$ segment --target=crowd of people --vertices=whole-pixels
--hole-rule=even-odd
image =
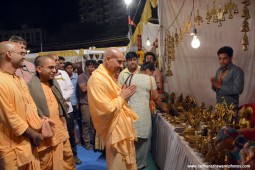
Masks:
[[[25,60],[27,42],[22,37],[12,36],[8,41],[0,42],[0,134],[5,139],[0,141],[0,169],[54,169],[76,169],[76,166],[82,163],[77,154],[77,144],[79,143],[87,150],[105,149],[108,170],[142,169],[148,166],[146,159],[150,147],[153,122],[150,105],[152,100],[163,112],[169,112],[168,106],[161,102],[160,94],[163,90],[163,80],[161,72],[156,67],[156,55],[150,51],[145,54],[145,62],[139,67],[137,53],[132,51],[124,56],[123,52],[116,48],[106,48],[103,61],[99,63],[94,60],[86,60],[84,72],[78,75],[75,71],[75,66],[70,62],[65,62],[65,58],[59,56],[55,53],[37,57],[33,64]],[[238,104],[239,95],[243,89],[243,71],[231,63],[233,52],[228,46],[218,50],[219,59],[222,66],[216,73],[216,77],[211,79],[212,87],[216,93],[218,102],[222,101],[221,97],[225,95],[227,102]],[[234,81],[233,87],[229,88],[230,81]],[[79,129],[79,135],[76,131],[76,123]],[[123,67],[126,62],[126,68]]]
[[[36,57],[34,64],[25,60],[27,42],[22,37],[12,36],[9,41],[0,42],[0,106],[0,130],[1,136],[6,136],[6,140],[0,140],[1,153],[0,158],[0,169],[76,169],[76,166],[82,163],[77,154],[77,144],[80,143],[86,150],[94,150],[98,149],[105,150],[108,169],[141,169],[147,166],[146,160],[149,148],[151,133],[151,113],[149,107],[149,99],[154,100],[164,111],[168,111],[167,107],[162,104],[158,92],[161,87],[161,75],[155,80],[153,76],[155,69],[155,63],[148,61],[139,67],[137,54],[133,52],[127,53],[125,58],[123,52],[115,48],[109,48],[105,51],[103,62],[98,63],[94,60],[86,60],[84,72],[78,75],[75,71],[75,65],[70,62],[65,62],[65,58],[53,53]],[[139,99],[144,101],[143,105],[137,105]],[[129,84],[120,81],[130,78]],[[124,63],[127,59],[127,68],[123,70]],[[78,126],[80,135],[76,131],[76,123]]]

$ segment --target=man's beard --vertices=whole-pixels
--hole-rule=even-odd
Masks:
[[[132,72],[136,70],[137,68],[137,64],[136,66],[132,67],[134,66],[128,67],[128,70]]]

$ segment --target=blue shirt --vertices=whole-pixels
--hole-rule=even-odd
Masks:
[[[216,79],[219,77],[221,70],[223,75],[226,71],[228,71],[227,75],[223,79],[221,88],[217,89],[213,88],[213,89],[216,93],[217,103],[222,103],[223,101],[223,97],[224,97],[226,101],[228,106],[232,104],[232,103],[236,105],[237,107],[239,104],[239,95],[242,94],[244,86],[244,73],[242,69],[232,63],[230,63],[227,67],[223,68],[219,68],[216,72],[215,80]]]
[[[75,106],[78,102],[78,95],[77,97],[78,91],[77,83],[78,81],[78,75],[75,73],[74,72],[70,78],[73,85],[74,89],[73,93],[71,97],[71,102],[72,106]]]

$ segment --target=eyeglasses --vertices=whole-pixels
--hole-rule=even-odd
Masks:
[[[44,67],[46,66],[42,66],[40,67],[47,68],[49,70],[55,70],[53,69],[57,70],[57,67],[55,66],[50,66]]]
[[[28,53],[24,52],[20,52],[10,51],[8,52],[12,52],[18,54],[22,56],[24,56]]]

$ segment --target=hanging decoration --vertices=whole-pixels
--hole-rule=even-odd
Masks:
[[[243,32],[242,46],[243,46],[242,50],[247,52],[249,43],[247,33],[248,32],[250,31],[248,19],[250,19],[250,13],[248,7],[249,4],[250,6],[250,0],[243,0],[242,3],[243,5],[244,3],[244,7],[243,8],[241,17],[245,19],[244,20],[242,24],[241,31],[242,32]]]
[[[202,25],[200,24],[203,23],[203,19],[199,14],[199,9],[197,9],[197,16],[194,15],[194,21],[198,26]]]
[[[207,24],[210,24],[212,17],[209,7],[209,4],[207,4],[207,9],[206,18]]]
[[[217,10],[216,5],[216,1],[214,0],[213,3],[213,7],[210,11],[209,4],[207,5],[207,9],[206,18],[207,24],[210,24],[212,19],[213,24],[214,23],[218,23],[218,27],[220,27],[222,26],[222,22],[225,21],[225,15],[228,14],[228,19],[232,19],[233,18],[233,14],[237,14],[239,12],[238,9],[237,4],[233,3],[232,0],[231,0],[227,3],[224,5],[224,9],[222,9],[221,4],[219,4],[219,8]]]
[[[224,14],[227,14],[228,12],[229,16],[228,18],[231,19],[233,18],[233,16],[232,12],[234,11],[234,14],[237,14],[239,12],[237,6],[237,4],[233,3],[232,0],[231,0],[226,4],[225,5]]]
[[[167,68],[166,75],[164,75],[168,77],[173,76],[171,69],[171,61],[174,61],[175,59],[175,40],[174,33],[167,32],[166,35],[167,35],[165,48],[166,55],[165,55],[167,59]]]
[[[176,48],[177,47],[179,43],[179,35],[176,27],[175,37],[174,35],[175,43]]]

